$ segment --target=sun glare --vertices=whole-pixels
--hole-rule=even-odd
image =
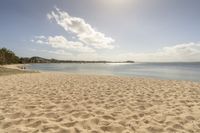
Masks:
[[[130,4],[131,6],[134,1],[135,0],[101,0],[100,2],[105,6],[107,6],[111,8],[125,8],[130,6]]]

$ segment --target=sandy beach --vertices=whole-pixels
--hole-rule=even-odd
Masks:
[[[11,64],[9,65],[2,65],[2,67],[12,69],[21,70],[21,71],[26,69],[26,65],[28,64]]]
[[[59,73],[30,73],[26,74],[22,74],[5,76],[0,76],[0,133],[200,133],[200,83],[185,81],[158,80],[145,78],[134,78],[110,76],[70,75]]]

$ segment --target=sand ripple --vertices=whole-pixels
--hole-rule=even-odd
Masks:
[[[33,74],[28,74],[5,76],[0,77],[0,133],[200,133],[200,84],[191,82],[181,81],[173,81],[136,78],[126,78],[107,76],[98,76],[70,75],[51,73],[37,73]]]

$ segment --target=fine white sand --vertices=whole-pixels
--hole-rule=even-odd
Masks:
[[[27,74],[23,74],[4,76],[0,76],[0,133],[200,133],[200,83],[181,81],[157,80],[152,79],[104,76],[74,75],[70,75],[54,73],[31,73]]]

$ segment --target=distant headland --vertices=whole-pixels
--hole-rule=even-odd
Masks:
[[[21,58],[15,55],[15,53],[10,50],[9,50],[5,48],[1,48],[0,51],[0,65],[9,64],[17,64],[17,63],[21,64],[38,63],[136,63],[133,61],[92,61],[76,60],[62,60],[52,59],[48,59],[36,56],[32,57],[21,57]]]
[[[134,63],[134,61],[120,61],[122,62],[118,61],[117,62],[115,61],[93,61],[77,60],[62,60],[52,59],[48,59],[40,57],[38,57],[34,56],[36,57],[26,58],[20,58],[21,62],[22,63],[24,64],[29,63]]]

